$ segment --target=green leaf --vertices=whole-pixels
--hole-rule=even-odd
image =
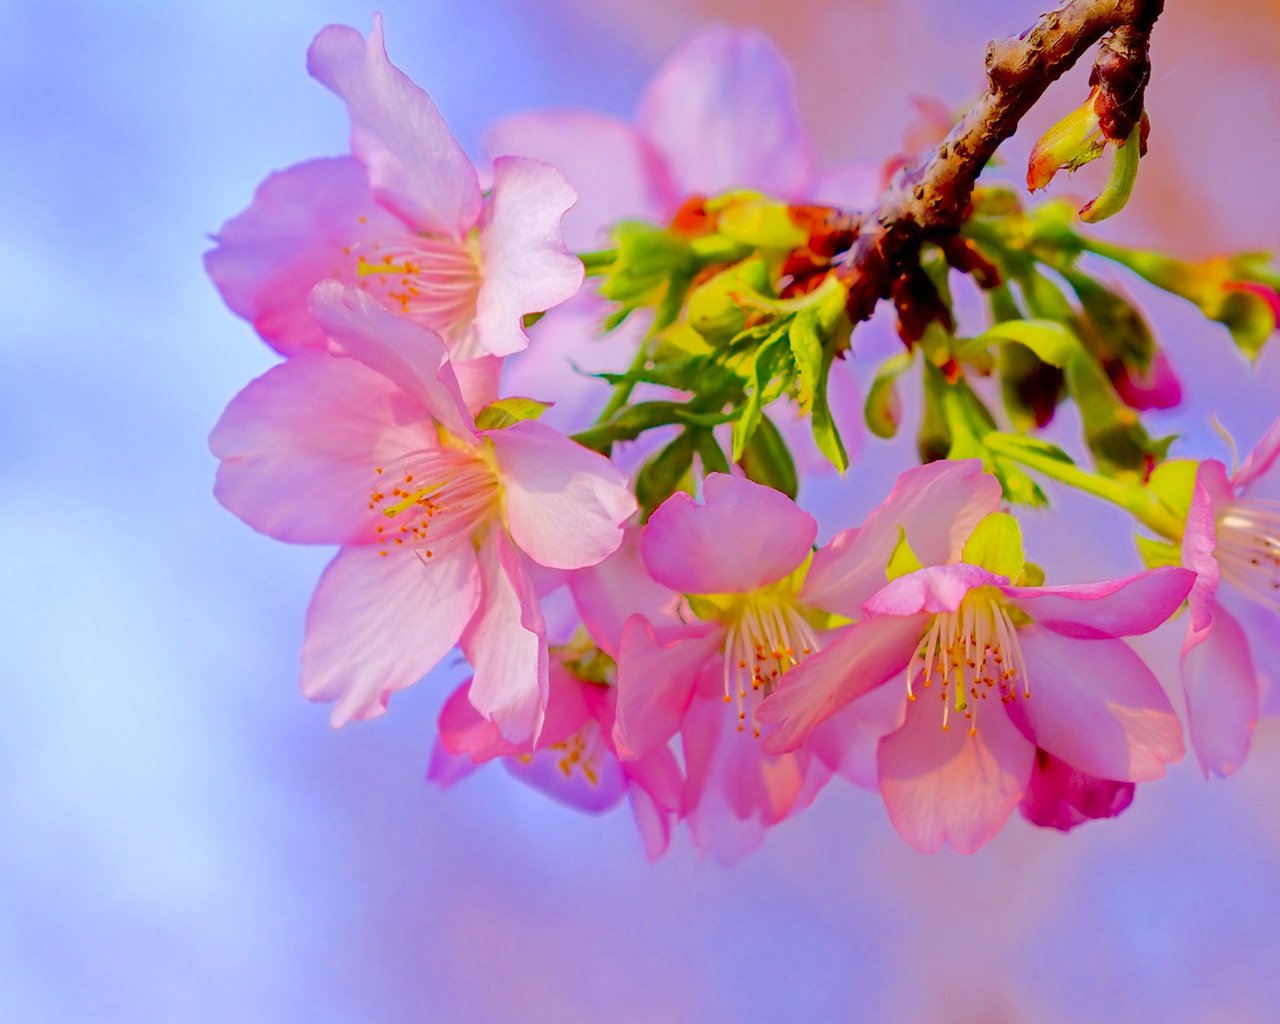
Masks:
[[[1013,581],[1018,580],[1024,570],[1025,558],[1020,527],[1015,517],[1005,512],[996,512],[990,514],[980,521],[964,545],[961,560],[966,563],[979,566]]]
[[[677,490],[691,469],[694,446],[694,439],[691,431],[685,430],[679,436],[646,462],[637,475],[635,488],[637,500],[642,510],[644,518]]]
[[[725,414],[700,412],[683,403],[668,401],[651,401],[625,407],[612,419],[572,435],[572,439],[588,448],[607,453],[614,442],[632,440],[644,432],[655,427],[677,423],[708,428],[717,426],[729,420],[730,416]]]
[[[739,464],[749,479],[777,490],[795,499],[798,488],[798,480],[795,464],[784,439],[768,416],[762,415],[754,433],[744,449]]]
[[[746,393],[747,400],[733,428],[732,441],[732,458],[735,462],[741,459],[746,446],[755,432],[762,416],[762,411],[768,400],[769,387],[780,355],[782,338],[780,334],[761,346],[755,353],[750,366],[749,377]]]
[[[900,425],[902,412],[902,403],[896,387],[896,381],[913,363],[913,351],[906,351],[892,356],[881,364],[869,388],[864,408],[864,415],[868,427],[875,436],[887,439],[895,436]]]
[[[522,421],[538,419],[554,403],[544,402],[526,397],[512,396],[499,399],[483,407],[474,419],[478,430],[502,429]]]
[[[1028,348],[1042,361],[1056,367],[1064,368],[1081,346],[1080,340],[1070,328],[1057,320],[1010,320],[995,325],[966,343],[966,348],[971,345],[985,347],[993,343],[1016,342]]]
[[[908,542],[905,528],[900,526],[898,540],[892,552],[886,568],[886,578],[890,581],[923,568],[922,564]]]

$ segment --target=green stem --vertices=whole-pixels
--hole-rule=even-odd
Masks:
[[[614,385],[610,398],[594,423],[603,424],[612,419],[614,415],[626,405],[634,389],[635,383],[634,379],[627,379]],[[632,378],[636,373],[644,368],[648,358],[647,341],[642,341],[627,371],[628,378]]]
[[[993,433],[983,439],[987,450],[1061,483],[1121,507],[1158,534],[1175,541],[1181,539],[1184,522],[1151,492],[1144,487],[1119,481],[1090,472],[1050,454],[1028,448],[1009,436]]]

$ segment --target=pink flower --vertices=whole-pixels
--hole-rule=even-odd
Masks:
[[[354,290],[329,281],[316,287],[311,309],[334,354],[303,353],[269,371],[234,398],[210,437],[211,450],[222,460],[214,491],[224,505],[256,529],[285,541],[343,545],[323,575],[310,607],[302,656],[302,690],[311,699],[335,702],[334,725],[383,713],[391,693],[415,682],[459,643],[476,673],[469,693],[476,708],[516,743],[538,733],[548,688],[545,631],[532,571],[574,569],[599,562],[617,548],[635,504],[623,477],[603,458],[536,422],[522,422],[501,430],[476,431],[440,337]]]
[[[691,37],[659,68],[641,96],[633,124],[588,111],[557,110],[516,115],[496,124],[485,141],[486,153],[534,156],[560,168],[579,195],[578,204],[565,216],[565,235],[573,247],[585,249],[606,245],[608,229],[625,218],[670,223],[687,200],[744,188],[785,200],[865,206],[878,195],[878,170],[871,164],[851,164],[823,174],[816,173],[811,143],[800,118],[790,67],[769,38],[755,29],[712,26]],[[603,347],[599,333],[605,310],[592,292],[584,292],[580,299],[552,312],[538,328],[556,348],[560,361],[516,359],[509,369],[508,387],[521,394],[542,394],[552,387],[560,402],[550,415],[565,429],[582,424],[581,413],[600,386],[585,379],[565,396],[565,361],[592,370],[625,366],[627,354],[614,358],[618,346]],[[628,336],[623,344],[633,349],[638,340]],[[781,416],[784,427],[793,417]]]
[[[580,262],[565,251],[559,221],[576,196],[557,170],[535,160],[505,157],[495,161],[492,191],[482,196],[477,173],[445,125],[430,97],[387,60],[380,19],[377,15],[368,40],[347,26],[329,26],[316,37],[307,56],[310,73],[345,101],[351,116],[351,157],[311,160],[268,177],[250,207],[224,225],[206,259],[206,267],[232,310],[249,320],[269,344],[285,355],[324,349],[324,333],[308,314],[307,299],[314,285],[325,278],[359,286],[387,306],[443,336],[455,361],[507,355],[527,346],[522,317],[565,301],[579,289],[584,274]]]
[[[1271,664],[1280,652],[1280,621],[1280,496],[1280,475],[1275,469],[1280,450],[1280,420],[1276,421],[1236,473],[1230,474],[1219,460],[1204,460],[1198,467],[1181,546],[1182,564],[1198,574],[1190,596],[1191,616],[1181,652],[1190,737],[1203,771],[1227,776],[1244,762],[1259,712],[1261,686],[1252,651],[1267,651],[1262,663]],[[1236,597],[1244,597],[1254,608],[1237,604]]]
[[[879,787],[893,824],[912,846],[931,853],[945,844],[968,853],[990,840],[1029,790],[1037,746],[1084,775],[1127,783],[1155,779],[1182,754],[1181,727],[1153,674],[1119,637],[1150,631],[1172,615],[1190,589],[1193,577],[1183,569],[1164,568],[1125,579],[1084,586],[1024,587],[1011,585],[1007,576],[967,562],[923,567],[892,580],[862,606],[867,618],[851,626],[795,670],[759,710],[759,721],[778,727],[765,741],[766,750],[798,749],[819,723],[895,678],[905,681],[897,696],[901,725],[878,740],[876,753]],[[1021,547],[1012,518],[1000,513],[986,518],[964,547],[963,556],[1022,571]],[[919,555],[908,527],[904,540]]]
[[[479,765],[498,758],[514,776],[559,801],[596,814],[610,810],[625,797],[629,800],[649,857],[656,860],[668,849],[674,817],[679,813],[682,780],[679,765],[667,746],[657,747],[641,758],[620,761],[612,737],[616,688],[612,684],[612,661],[591,650],[568,647],[552,650],[545,722],[535,743],[514,744],[504,738],[496,726],[479,715],[469,697],[470,680],[449,698],[439,718],[440,734],[427,777],[442,785],[450,785]],[[599,681],[588,681],[576,674],[585,658],[588,670],[602,675]]]

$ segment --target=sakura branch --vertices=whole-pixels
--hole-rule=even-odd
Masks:
[[[1163,5],[1139,0],[1073,0],[1020,36],[989,47],[985,93],[955,127],[937,124],[926,153],[893,154],[883,165],[817,166],[782,55],[757,31],[711,26],[688,41],[655,73],[630,123],[581,110],[515,115],[493,127],[479,168],[456,143],[432,100],[388,60],[379,19],[368,37],[341,25],[322,30],[307,56],[310,72],[347,104],[351,151],[274,173],[218,234],[205,264],[225,299],[284,360],[233,398],[212,434],[218,500],[252,527],[283,541],[337,546],[307,613],[300,682],[307,698],[332,704],[334,725],[375,717],[458,648],[470,668],[443,705],[428,777],[448,787],[490,761],[551,797],[595,813],[629,802],[649,857],[662,856],[682,822],[699,849],[733,862],[832,784],[848,782],[880,794],[895,828],[915,849],[973,851],[993,839],[1016,810],[1033,825],[1062,831],[1119,813],[1184,754],[1184,723],[1125,638],[1155,630],[1187,608],[1181,674],[1190,744],[1206,774],[1230,775],[1246,758],[1280,631],[1280,420],[1237,469],[1146,430],[1143,411],[1180,408],[1184,389],[1154,330],[1114,275],[1179,296],[1227,328],[1241,358],[1256,359],[1280,319],[1280,275],[1268,254],[1213,255],[1193,262],[1092,238],[1087,225],[1124,207],[1144,145],[1149,33]],[[1100,580],[1047,581],[1024,547],[1019,519],[1060,485],[1124,508],[1133,520],[1137,559]],[[1035,146],[1028,185],[1109,154],[1109,183],[1085,209],[1033,200],[990,159],[1053,80],[1100,42],[1088,97]],[[864,489],[858,450],[911,424],[919,457],[861,524],[814,514],[806,484],[833,468]],[[864,319],[891,315],[904,345],[867,381],[860,425],[849,378]],[[952,291],[977,286],[990,321],[970,337],[958,332]],[[1037,435],[1069,402],[1082,435],[1071,453]]]

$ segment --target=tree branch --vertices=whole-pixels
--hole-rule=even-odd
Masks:
[[[929,157],[899,172],[874,211],[862,219],[856,239],[836,270],[849,286],[848,313],[855,324],[869,317],[879,299],[889,297],[899,276],[914,270],[922,241],[955,235],[965,219],[976,180],[1000,144],[1014,134],[1020,122],[1052,83],[1073,66],[1090,46],[1111,33],[1100,49],[1090,82],[1100,89],[1105,106],[1101,119],[1107,138],[1124,138],[1141,117],[1144,90],[1150,74],[1148,43],[1151,28],[1163,9],[1164,0],[1070,0],[1059,9],[1045,15],[1022,35],[992,42],[986,52],[987,90]]]

